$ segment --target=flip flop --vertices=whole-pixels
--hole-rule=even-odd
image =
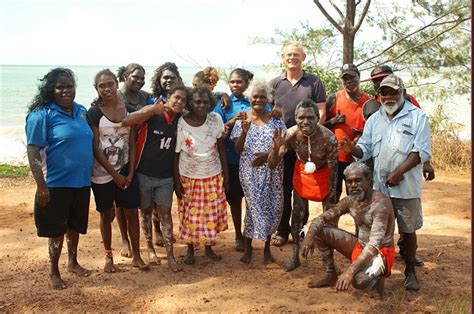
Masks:
[[[277,235],[273,237],[271,241],[271,245],[278,247],[280,247],[287,243],[289,239],[284,237]]]

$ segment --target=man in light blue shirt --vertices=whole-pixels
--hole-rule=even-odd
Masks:
[[[416,239],[416,230],[422,227],[421,204],[421,196],[423,172],[422,164],[431,158],[430,128],[427,115],[403,98],[403,81],[397,76],[393,74],[386,77],[381,83],[378,91],[381,96],[382,107],[368,119],[364,128],[363,134],[355,146],[346,138],[341,144],[342,148],[351,153],[361,162],[374,157],[374,172],[373,181],[374,189],[382,192],[391,198],[398,224],[400,235],[403,239],[404,257],[406,266],[405,273],[405,286],[407,290],[416,291],[421,288],[415,273]]]

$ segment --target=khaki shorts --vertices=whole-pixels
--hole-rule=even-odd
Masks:
[[[400,234],[401,233],[413,233],[417,230],[421,228],[423,224],[422,213],[421,200],[420,198],[406,199],[395,198],[391,198],[395,213]]]

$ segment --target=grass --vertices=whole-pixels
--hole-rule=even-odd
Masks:
[[[0,164],[0,177],[14,178],[25,177],[27,176],[30,170],[31,169],[27,166],[16,166],[5,164]]]
[[[464,313],[470,313],[470,301],[469,297],[465,296],[455,296],[442,300],[437,304],[439,304],[438,308],[438,312],[444,314],[453,313],[457,314]]]

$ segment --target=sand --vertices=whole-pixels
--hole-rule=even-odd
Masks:
[[[272,249],[277,263],[263,266],[263,243],[254,241],[254,258],[249,266],[238,262],[241,254],[233,250],[233,227],[222,234],[215,249],[224,256],[222,261],[214,262],[204,257],[202,248],[196,252],[196,265],[186,266],[181,273],[172,273],[164,263],[145,273],[133,268],[129,259],[120,256],[120,241],[118,227],[114,221],[113,237],[114,255],[121,272],[109,275],[102,271],[103,259],[98,213],[91,207],[88,233],[80,238],[78,260],[83,266],[92,270],[92,275],[86,279],[66,272],[67,255],[64,248],[60,261],[60,271],[69,288],[60,291],[50,290],[48,272],[47,239],[37,237],[33,219],[32,203],[35,187],[32,179],[0,179],[0,311],[95,311],[187,311],[253,312],[260,311],[278,312],[287,311],[364,311],[378,312],[419,311],[437,311],[464,305],[470,308],[471,288],[471,183],[470,173],[458,174],[438,173],[435,181],[424,183],[423,191],[424,226],[418,233],[418,253],[425,261],[425,266],[416,269],[422,288],[418,293],[406,292],[403,288],[403,262],[397,258],[391,276],[386,281],[386,297],[381,300],[371,293],[358,291],[352,288],[347,292],[336,292],[334,288],[307,289],[307,282],[314,277],[323,275],[322,263],[317,256],[302,262],[302,266],[292,272],[285,272],[280,266],[291,257],[291,245]],[[178,242],[175,246],[176,257],[181,261],[185,253],[185,246]],[[339,225],[351,231],[355,229],[350,217],[344,217]],[[346,268],[349,262],[336,253],[336,262],[341,271]],[[312,218],[321,212],[320,204],[311,203],[310,213]],[[173,207],[175,235],[177,231],[176,202]],[[146,247],[142,236],[142,256],[147,260]],[[164,258],[164,248],[158,248],[158,254]]]

